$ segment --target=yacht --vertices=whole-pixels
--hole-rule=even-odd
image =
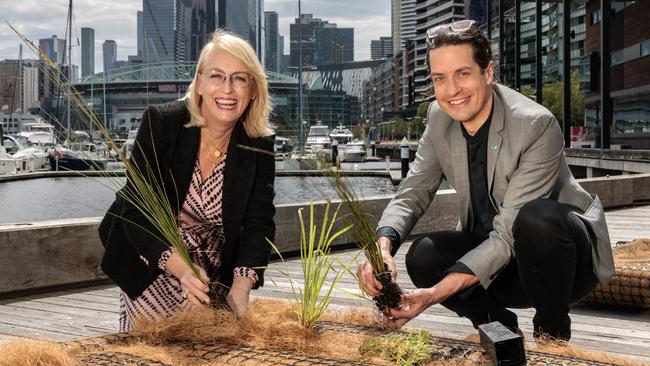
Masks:
[[[293,145],[291,139],[285,137],[277,136],[276,135],[274,146],[274,151],[276,155],[276,157],[281,156],[288,156],[293,150]]]
[[[46,122],[38,116],[32,115],[28,115],[29,117],[23,119],[19,133],[16,135],[26,137],[31,144],[38,145],[44,148],[56,145],[54,126]]]
[[[366,149],[364,141],[358,140],[354,140],[346,145],[344,155],[343,161],[348,162],[361,162],[365,160],[366,154]]]
[[[353,134],[350,129],[346,128],[343,124],[339,123],[337,127],[331,130],[329,134],[331,140],[335,140],[338,142],[339,146],[349,144],[353,139]]]
[[[317,124],[311,125],[306,139],[305,146],[309,146],[312,147],[312,150],[321,150],[327,148],[329,148],[331,144],[331,140],[329,136],[329,128],[321,123],[321,121],[317,121]]]
[[[5,135],[3,141],[6,152],[12,156],[15,160],[17,170],[24,172],[28,172],[47,169],[49,164],[48,159],[48,154],[41,148],[36,145],[32,145],[30,141],[24,136],[12,135]]]
[[[3,175],[14,174],[16,171],[16,163],[14,158],[6,152],[4,145],[0,145],[0,176]]]

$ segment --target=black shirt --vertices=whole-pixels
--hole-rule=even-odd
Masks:
[[[470,231],[475,233],[482,237],[486,238],[493,229],[493,220],[497,212],[491,201],[490,193],[488,189],[487,174],[487,157],[489,129],[491,124],[492,111],[487,120],[472,137],[461,124],[460,128],[467,144],[469,184],[473,217],[472,223],[470,223]]]

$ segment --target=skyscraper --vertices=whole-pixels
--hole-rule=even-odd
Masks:
[[[415,39],[416,33],[416,12],[415,10],[416,0],[401,0],[400,13],[400,42],[399,49],[403,51],[406,47],[406,42]],[[420,8],[421,0],[418,4],[419,9],[427,9],[426,7]],[[438,9],[436,5],[432,5],[431,9]],[[426,1],[426,3],[430,3],[432,1]],[[431,13],[428,10],[427,13]]]
[[[39,39],[39,50],[43,53],[51,60],[56,64],[60,66],[64,64],[65,60],[64,59],[65,55],[66,41],[63,39],[59,39],[55,34],[51,38]]]
[[[144,34],[143,13],[143,11],[137,11],[137,55],[139,56],[143,54],[143,50],[144,40],[143,38]]]
[[[377,60],[387,58],[393,55],[393,43],[391,37],[380,37],[380,40],[371,40],[371,43],[370,47],[371,51],[371,60]]]
[[[185,9],[184,4],[176,0],[143,0],[143,55],[145,62],[176,61],[185,60],[185,44],[183,34],[183,13]]]
[[[183,21],[181,31],[184,44],[185,56],[185,61],[198,61],[201,49],[209,40],[210,36],[216,28],[216,12],[214,0],[183,0]]]
[[[103,44],[103,66],[104,72],[108,73],[112,71],[115,67],[117,60],[117,43],[113,40],[106,40]]]
[[[264,26],[264,11],[263,0],[218,0],[217,15],[217,25],[218,27],[239,35],[250,43],[260,60],[264,60],[264,34],[263,30]]]
[[[401,40],[401,0],[391,0],[391,35],[393,42],[393,54],[396,55],[400,52]]]
[[[313,65],[321,65],[354,61],[354,28],[338,28],[336,24],[318,18],[314,18],[312,14],[301,14],[301,19],[296,18],[294,23],[290,25],[290,42],[291,66],[297,66],[299,49],[298,33],[301,32],[302,58],[302,66]]]
[[[95,58],[94,59],[95,45],[95,33],[93,28],[83,27],[81,29],[81,73],[82,77],[88,75],[94,74]]]
[[[280,38],[278,31],[278,13],[274,11],[264,11],[265,22],[265,53],[264,66],[267,71],[279,72],[280,66],[279,42]]]
[[[436,0],[418,0],[414,7],[415,12],[414,19],[414,30],[413,37],[406,36],[405,23],[402,24],[402,44],[406,39],[411,38],[415,43],[415,56],[414,81],[416,98],[415,102],[418,103],[425,99],[423,93],[427,91],[430,87],[430,79],[428,70],[426,64],[426,32],[429,28],[459,20],[465,19],[465,0],[448,0],[444,1]],[[402,1],[402,14],[405,14],[405,5],[409,0]]]

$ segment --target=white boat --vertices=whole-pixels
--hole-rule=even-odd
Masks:
[[[41,170],[47,170],[49,166],[48,155],[44,150],[36,145],[32,145],[26,137],[20,136],[6,135],[3,140],[5,149],[15,160],[17,170],[23,172],[29,172]]]
[[[16,172],[16,166],[15,159],[7,153],[4,146],[0,144],[0,175],[4,175],[13,174]]]
[[[35,122],[25,122],[21,125],[21,129],[18,135],[27,138],[31,144],[38,145],[44,148],[55,146],[56,142],[54,130],[54,126],[45,122],[37,116],[33,116]]]
[[[353,135],[352,131],[340,123],[336,128],[332,129],[329,134],[331,140],[335,140],[339,143],[339,149],[341,145],[345,145],[349,143],[353,140]]]
[[[314,150],[320,150],[325,148],[329,148],[331,144],[331,140],[329,136],[329,128],[321,123],[321,121],[316,121],[318,122],[310,127],[305,144],[306,147],[309,146]]]
[[[365,160],[366,154],[366,150],[365,143],[360,140],[354,140],[346,145],[344,153],[343,161],[348,162],[361,162]]]
[[[276,157],[280,157],[287,156],[293,151],[293,145],[291,139],[285,137],[277,136],[275,137],[274,150]]]

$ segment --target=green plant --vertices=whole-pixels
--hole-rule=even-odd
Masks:
[[[307,225],[303,217],[303,208],[298,209],[299,220],[301,231],[300,250],[301,267],[304,278],[303,286],[298,286],[287,271],[278,271],[289,280],[295,300],[298,305],[297,315],[302,325],[306,327],[312,327],[320,318],[333,298],[333,290],[349,266],[338,263],[343,266],[342,270],[335,269],[329,257],[332,243],[335,239],[349,230],[352,225],[347,226],[337,231],[333,232],[340,206],[338,205],[331,218],[329,217],[330,203],[327,202],[320,227],[315,222],[314,205],[311,201],[310,206],[309,221]],[[326,283],[327,278],[331,271],[335,274],[332,282]],[[279,255],[279,253],[275,245],[267,239],[269,243]]]
[[[399,286],[392,279],[391,274],[384,262],[380,249],[377,243],[376,229],[377,225],[376,218],[365,210],[354,192],[342,177],[338,171],[331,171],[330,176],[330,180],[332,185],[342,202],[347,208],[349,212],[345,217],[353,226],[354,241],[359,248],[362,249],[366,257],[372,268],[374,276],[383,284],[382,295],[373,298],[378,308],[383,312],[390,308],[398,308],[403,292]]]
[[[359,352],[364,356],[378,356],[394,363],[399,366],[406,366],[419,365],[426,361],[431,359],[430,351],[431,347],[432,337],[428,331],[420,330],[422,331],[402,334],[393,334],[381,337],[369,339],[360,346]]]
[[[127,184],[122,188],[122,182],[116,175],[106,171],[101,177],[110,178],[107,183],[102,183],[138,210],[153,227],[153,231],[123,217],[117,217],[135,225],[146,231],[157,239],[167,243],[172,247],[189,267],[197,278],[201,279],[198,268],[193,262],[187,248],[183,242],[174,210],[161,181],[163,175],[156,156],[154,156],[154,162],[149,162],[145,154],[144,167],[133,160],[128,160],[123,152],[114,141],[113,137],[104,124],[79,94],[72,91],[70,87],[70,82],[58,66],[33,43],[7,21],[8,25],[18,36],[39,58],[43,62],[37,63],[40,71],[59,89],[70,104],[70,113],[85,123],[87,128],[97,130],[100,135],[117,154],[124,163],[127,177]],[[141,145],[137,144],[135,148],[142,150]],[[149,136],[154,146],[153,136]],[[83,176],[83,171],[78,173]]]

